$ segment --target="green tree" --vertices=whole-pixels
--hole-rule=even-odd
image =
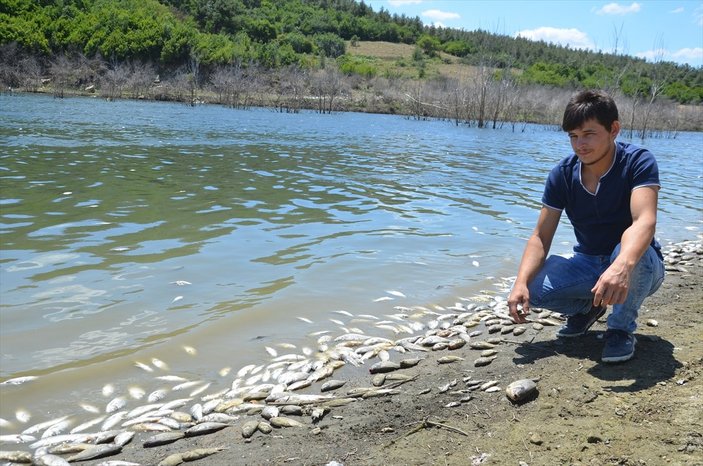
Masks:
[[[345,54],[346,45],[343,39],[335,34],[330,33],[316,34],[314,38],[315,43],[320,53],[329,58],[335,58]]]

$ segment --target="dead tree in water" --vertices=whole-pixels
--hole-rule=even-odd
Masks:
[[[55,60],[51,62],[50,68],[50,72],[53,79],[53,93],[55,98],[63,98],[66,91],[74,81],[74,67],[70,60],[64,55],[58,55]]]

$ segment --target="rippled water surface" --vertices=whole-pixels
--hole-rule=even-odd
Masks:
[[[0,381],[29,374],[40,378],[20,387],[1,387],[0,418],[14,420],[16,409],[25,409],[39,419],[56,412],[70,412],[79,401],[102,402],[101,386],[155,388],[153,375],[135,366],[135,362],[163,361],[171,367],[163,370],[217,383],[230,368],[271,359],[264,349],[286,342],[297,347],[314,346],[314,332],[355,326],[343,312],[384,316],[398,306],[452,305],[459,297],[497,289],[499,279],[515,273],[525,239],[534,226],[544,179],[552,165],[570,150],[566,136],[550,127],[530,126],[523,132],[458,127],[446,122],[413,121],[401,117],[359,114],[281,114],[266,110],[239,111],[213,106],[189,107],[178,104],[1,95],[0,100],[0,292]],[[658,157],[662,180],[658,237],[664,243],[693,238],[702,229],[703,169],[699,156],[702,134],[683,133],[674,139],[652,139],[645,143]],[[564,221],[553,248],[559,253],[570,249],[573,233]]]

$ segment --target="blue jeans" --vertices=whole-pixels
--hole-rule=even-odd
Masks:
[[[586,312],[592,307],[594,295],[591,291],[600,276],[617,256],[620,250],[619,244],[610,256],[596,256],[577,253],[569,257],[553,255],[548,257],[542,268],[528,286],[531,306],[548,309],[568,316]],[[625,303],[612,305],[612,312],[607,320],[608,329],[618,329],[633,333],[637,327],[636,322],[638,311],[645,298],[655,292],[661,285],[665,275],[663,262],[650,245],[632,272],[630,285]]]

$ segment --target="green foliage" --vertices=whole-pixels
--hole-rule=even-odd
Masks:
[[[459,57],[464,57],[468,55],[476,52],[476,48],[472,46],[469,42],[462,40],[452,40],[443,44],[442,49],[447,53]]]
[[[309,65],[325,58],[342,57],[345,53],[345,41],[384,41],[417,45],[414,61],[402,61],[398,66],[417,66],[427,57],[434,57],[441,51],[461,58],[463,64],[523,70],[520,82],[569,88],[584,87],[618,87],[630,96],[649,95],[655,87],[662,95],[683,103],[703,103],[703,69],[666,62],[653,64],[630,56],[597,53],[476,30],[472,31],[424,26],[419,18],[393,15],[383,8],[376,12],[364,2],[356,0],[0,0],[0,46],[16,44],[23,53],[47,59],[57,55],[81,52],[90,58],[98,56],[115,61],[148,61],[176,69],[194,58],[207,66],[258,61],[264,66],[277,67],[296,63]],[[371,62],[341,60],[345,72],[370,76],[379,72]],[[424,68],[417,71],[422,77],[426,74]]]
[[[441,48],[441,44],[438,38],[431,36],[427,34],[423,34],[417,41],[416,45],[422,49],[429,57],[434,57]]]
[[[308,37],[298,32],[291,32],[283,35],[279,38],[280,44],[287,44],[291,46],[294,52],[302,54],[309,54],[313,52],[314,48],[314,44],[312,40]]]
[[[424,58],[423,52],[422,48],[416,45],[413,51],[412,60],[415,62],[421,62]]]
[[[228,36],[221,34],[199,34],[196,38],[195,45],[193,49],[193,54],[199,61],[202,65],[225,65],[233,62],[236,56],[236,47],[234,43]]]
[[[526,83],[532,83],[550,86],[562,87],[575,82],[574,73],[574,69],[566,65],[555,63],[538,62],[526,69],[521,78]]]
[[[693,87],[694,88],[687,86],[682,82],[677,81],[666,86],[664,93],[676,101],[685,104],[698,104],[703,103],[703,86]]]
[[[367,78],[371,78],[378,75],[378,69],[369,59],[364,57],[345,54],[337,60],[340,71],[348,75],[356,74]]]
[[[346,45],[343,39],[335,34],[331,33],[324,33],[320,34],[316,34],[313,38],[318,51],[326,57],[333,58],[339,57],[345,53]]]

